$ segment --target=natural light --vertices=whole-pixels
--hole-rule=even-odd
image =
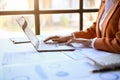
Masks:
[[[80,16],[79,13],[70,13],[64,14],[66,13],[62,13],[58,14],[40,14],[40,18],[41,24],[40,28],[42,34],[51,34],[62,33],[63,29],[64,31],[65,32],[72,32],[76,30],[79,30],[79,25],[80,27],[79,20]],[[15,20],[17,16],[19,16],[19,14],[17,15],[12,15],[6,14],[8,15],[1,15],[0,18],[0,33],[0,38],[4,38],[15,37],[13,36],[17,37],[22,35],[25,33],[21,33],[18,25]],[[78,10],[79,8],[79,0],[39,0],[40,6],[39,4],[39,9],[42,10],[70,10],[74,9]],[[0,0],[0,11],[23,11],[34,10],[34,0]],[[84,29],[89,25],[92,24],[93,20],[97,18],[96,17],[97,13],[89,14],[84,13],[83,16],[84,17],[83,22],[84,23],[83,25],[85,26]],[[96,1],[97,0],[90,1],[92,0],[82,0],[84,1],[83,8],[87,8],[89,9],[94,8],[98,8],[99,6],[100,0]],[[32,14],[24,14],[27,15],[34,23],[34,13]],[[33,24],[32,26],[33,31],[35,31],[35,27]],[[93,5],[91,6],[90,2],[91,3],[92,1]],[[87,19],[90,18],[91,18],[92,16],[92,19]],[[84,22],[88,22],[87,24],[85,23]],[[53,31],[48,31],[51,30]],[[56,30],[57,28],[57,32]]]
[[[6,0],[6,9],[9,10],[24,10],[28,9],[28,0]]]

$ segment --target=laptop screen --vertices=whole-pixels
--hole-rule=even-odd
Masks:
[[[37,47],[39,42],[39,41],[36,36],[28,26],[26,19],[22,16],[23,17],[20,17],[17,21],[20,26],[26,35],[34,46],[35,47]]]

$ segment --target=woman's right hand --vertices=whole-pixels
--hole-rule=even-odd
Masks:
[[[52,43],[60,43],[67,42],[70,38],[71,40],[71,36],[52,36],[47,38],[43,41],[46,43],[51,40],[54,42]]]

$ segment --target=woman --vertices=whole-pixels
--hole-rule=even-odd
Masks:
[[[73,32],[72,35],[68,36],[54,36],[50,37],[43,41],[46,42],[49,40],[52,40],[56,42],[67,42],[67,44],[69,44],[73,42],[81,43],[86,46],[92,47],[96,49],[112,52],[116,53],[120,53],[120,0],[101,0],[101,3],[96,22],[93,23],[92,26],[91,26],[87,29],[86,30],[86,31]]]

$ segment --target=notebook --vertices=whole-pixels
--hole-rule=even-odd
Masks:
[[[43,41],[43,40],[38,39],[36,36],[29,27],[27,22],[25,18],[26,17],[21,16],[23,17],[21,17],[18,19],[17,20],[18,24],[19,24],[23,31],[31,42],[35,49],[40,52],[44,52],[57,51],[71,51],[75,50],[75,48],[71,46],[67,45],[66,45],[63,43],[49,44],[45,44]]]
[[[111,54],[113,55],[104,56],[100,57],[100,56],[95,57],[88,55],[86,55],[88,58],[94,62],[95,62],[95,65],[102,67],[113,67],[120,66],[120,54]]]
[[[84,50],[82,52],[83,56],[84,55],[90,60],[94,62],[94,65],[101,67],[111,67],[120,66],[120,54],[112,53],[104,51],[97,50],[93,49],[88,49],[89,52],[88,52]]]
[[[104,51],[96,50],[91,48],[85,49],[87,48],[83,49],[82,49],[74,51],[74,53],[72,52],[67,53],[69,52],[65,52],[63,53],[74,60],[81,60],[85,58],[89,59],[88,60],[87,62],[95,66],[100,67],[113,67],[120,66],[120,54],[117,54]]]

